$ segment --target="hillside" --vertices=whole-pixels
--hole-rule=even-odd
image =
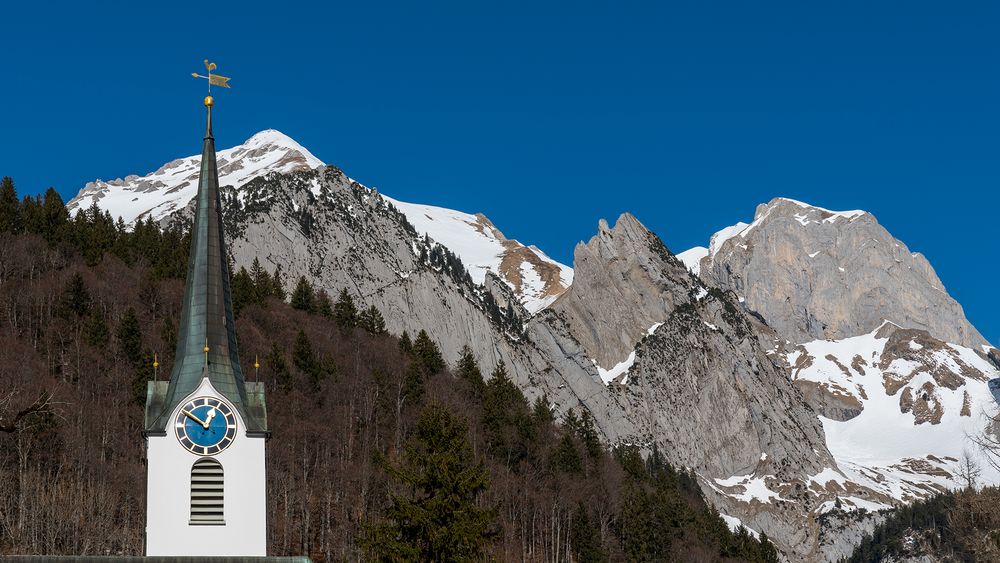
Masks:
[[[950,563],[980,561],[986,562],[1000,560],[1000,487],[986,487],[978,491],[968,488],[935,496],[914,503],[897,511],[865,538],[845,562],[849,563],[903,562]]]
[[[453,539],[468,552],[505,560],[582,560],[777,561],[771,543],[738,527],[736,534],[701,495],[695,475],[674,469],[657,450],[644,462],[636,448],[603,449],[589,413],[570,411],[556,420],[545,399],[530,403],[500,367],[484,378],[473,354],[443,358],[432,332],[396,337],[385,334],[381,312],[344,294],[334,299],[303,281],[284,280],[260,267],[233,273],[233,295],[245,373],[254,374],[253,357],[259,357],[273,435],[268,445],[269,554],[309,554],[317,561],[389,557],[391,549],[428,554],[435,524],[427,521],[396,534],[399,498],[420,504],[438,493],[432,485],[408,486],[392,468],[405,467],[418,471],[433,459],[445,460],[479,476],[479,484],[461,493],[465,503],[484,517],[476,532]],[[142,393],[158,357],[158,376],[169,373],[186,260],[186,233],[145,222],[128,231],[104,213],[79,212],[72,220],[56,191],[18,202],[11,181],[0,186],[0,332],[5,343],[0,358],[0,466],[11,478],[0,481],[0,554],[139,554],[143,548],[143,500]],[[376,541],[387,531],[396,542]],[[285,296],[285,282],[297,289]]]

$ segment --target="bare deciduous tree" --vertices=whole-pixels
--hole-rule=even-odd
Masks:
[[[976,490],[979,478],[982,474],[982,469],[978,461],[973,458],[967,448],[961,457],[957,471],[959,479],[963,482],[968,490]]]

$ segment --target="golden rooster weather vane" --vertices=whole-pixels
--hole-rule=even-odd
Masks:
[[[196,73],[192,73],[193,77],[206,79],[208,82],[208,93],[211,94],[211,86],[214,85],[226,88],[230,88],[228,82],[231,78],[212,73],[217,67],[216,63],[210,62],[206,59],[203,61],[208,72],[207,76]]]

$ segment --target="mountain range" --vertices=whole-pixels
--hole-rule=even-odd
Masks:
[[[731,524],[764,531],[791,560],[826,561],[845,556],[891,507],[956,486],[964,456],[983,467],[990,483],[1000,479],[967,437],[989,431],[997,410],[985,382],[999,375],[1000,356],[971,325],[923,256],[912,252],[864,211],[835,212],[781,197],[759,205],[752,220],[718,231],[706,245],[675,254],[633,214],[622,214],[613,224],[601,219],[591,240],[576,245],[572,268],[553,260],[537,247],[508,239],[486,216],[395,200],[355,181],[278,131],[266,130],[217,155],[228,239],[234,265],[247,267],[256,258],[269,269],[280,267],[289,288],[302,275],[332,294],[345,288],[360,302],[380,309],[391,333],[429,329],[450,361],[468,344],[487,372],[502,361],[530,400],[544,396],[558,418],[572,410],[589,412],[607,445],[636,444],[660,450],[673,464],[693,469],[705,495]],[[190,220],[199,164],[197,156],[173,160],[150,174],[88,183],[67,206],[74,214],[95,206],[128,223],[151,219],[163,225]]]

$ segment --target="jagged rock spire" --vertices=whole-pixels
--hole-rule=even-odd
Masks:
[[[168,386],[151,385],[147,405],[147,432],[159,432],[165,429],[167,418],[174,407],[193,391],[204,377],[235,406],[246,423],[248,433],[267,432],[262,390],[255,384],[249,396],[239,362],[236,333],[232,305],[214,140],[212,132],[212,96],[207,96],[204,101],[207,111],[207,124],[203,147],[187,277],[174,365]]]

